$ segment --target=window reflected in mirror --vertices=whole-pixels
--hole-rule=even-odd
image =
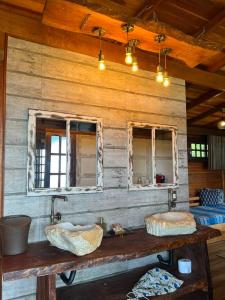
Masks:
[[[72,119],[71,117],[67,117],[60,113],[54,113],[53,118],[51,113],[30,110],[29,113],[29,130],[30,134],[28,138],[29,151],[28,162],[28,191],[32,193],[38,192],[39,194],[47,189],[48,193],[52,191],[63,192],[88,192],[96,190],[98,191],[102,190],[103,181],[102,174],[102,128],[100,120],[92,118],[90,122],[83,117],[79,117],[80,120]]]
[[[36,125],[36,152],[35,175],[35,188],[55,188],[66,187],[66,155],[67,151],[66,134],[66,121],[59,120],[55,120],[44,118],[37,118]]]
[[[144,186],[149,184],[152,183],[152,131],[151,129],[143,128],[133,128],[133,183],[136,184],[140,184]]]

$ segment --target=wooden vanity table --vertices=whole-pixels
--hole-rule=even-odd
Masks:
[[[134,230],[136,231],[123,237],[104,238],[100,248],[88,255],[82,257],[78,257],[68,252],[60,250],[54,247],[50,246],[48,242],[41,242],[30,244],[27,252],[16,256],[5,256],[3,259],[3,280],[14,280],[33,276],[37,277],[37,300],[68,300],[72,299],[81,300],[106,300],[126,300],[126,294],[131,291],[132,287],[145,272],[154,265],[136,269],[119,275],[95,281],[85,284],[80,284],[75,286],[60,288],[56,293],[56,288],[55,284],[56,274],[61,272],[88,268],[113,262],[124,261],[142,257],[163,251],[174,249],[174,264],[168,267],[161,264],[156,265],[167,270],[179,278],[184,280],[184,284],[176,292],[162,296],[153,297],[150,299],[199,299],[213,299],[207,247],[206,241],[220,235],[220,231],[207,227],[199,226],[197,232],[190,235],[167,237],[157,237],[147,234],[145,229]],[[192,274],[184,276],[177,272],[176,260],[181,257],[190,258],[192,261]]]

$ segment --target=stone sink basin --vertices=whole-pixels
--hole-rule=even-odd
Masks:
[[[82,256],[90,253],[96,250],[100,246],[103,236],[103,231],[101,227],[95,224],[83,226],[79,225],[74,226],[74,225],[68,222],[60,223],[54,225],[50,225],[45,228],[45,233],[48,239],[52,245],[64,250],[67,250],[78,256]]]
[[[190,234],[196,231],[196,223],[192,214],[188,212],[182,212],[178,211],[180,212],[171,212],[159,213],[155,214],[145,217],[146,228],[148,233],[157,236],[181,235],[186,234]]]

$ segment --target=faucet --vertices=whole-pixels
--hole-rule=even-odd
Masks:
[[[177,191],[174,189],[169,189],[168,192],[168,210],[171,211],[171,209],[176,207],[177,195]]]
[[[54,209],[55,204],[55,200],[57,199],[61,199],[65,201],[69,201],[68,200],[67,196],[55,195],[51,197],[51,209],[50,222],[52,225],[55,224],[55,220],[60,221],[62,216],[60,212],[57,212],[55,215],[55,207]]]

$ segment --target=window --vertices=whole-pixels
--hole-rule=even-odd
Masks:
[[[176,129],[172,127],[154,125],[143,123],[129,123],[128,133],[129,131],[129,174],[128,181],[129,189],[133,190],[142,189],[161,188],[174,187],[178,185],[178,164],[177,160]]]
[[[207,160],[208,158],[208,147],[207,136],[197,135],[189,135],[188,138],[188,152],[189,160]]]
[[[101,120],[95,118],[67,115],[60,113],[52,113],[41,111],[29,110],[29,132],[28,143],[29,147],[28,164],[28,195],[66,193],[89,192],[97,191],[101,191],[103,187],[102,168],[102,129]]]
[[[192,158],[202,158],[204,159],[208,157],[208,146],[207,144],[197,143],[191,143],[190,156]]]

